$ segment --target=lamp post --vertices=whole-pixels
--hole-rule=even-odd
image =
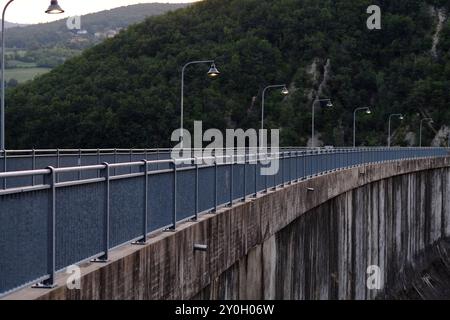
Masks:
[[[188,66],[195,64],[211,64],[211,66],[207,74],[209,78],[214,78],[219,77],[220,73],[216,67],[215,62],[214,60],[203,60],[201,61],[192,61],[185,64],[182,69],[181,86],[181,110],[180,118],[181,140],[181,148],[183,149],[184,138],[183,133],[184,110],[184,81],[185,71]]]
[[[312,106],[312,133],[311,138],[312,136],[311,144],[313,148],[314,146],[315,128],[315,104],[318,103],[327,101],[327,107],[333,107],[333,105],[331,99],[327,99],[329,98],[325,99],[315,99]]]
[[[3,10],[2,17],[2,51],[1,56],[2,54],[1,61],[1,95],[0,118],[0,150],[5,150],[5,17],[6,11],[9,6],[14,0],[9,0],[5,6]],[[45,12],[48,14],[57,14],[64,13],[64,11],[59,5],[57,0],[51,0],[50,6],[48,8]]]
[[[430,124],[431,122],[432,124],[433,120],[432,118],[423,118],[422,120],[421,118],[420,125],[419,144],[419,147],[422,147],[422,132],[423,122],[425,121],[429,121]]]
[[[388,147],[391,147],[391,120],[393,116],[397,117],[401,120],[405,119],[403,118],[405,117],[401,114],[392,114],[389,116],[388,133]]]
[[[270,85],[264,88],[262,95],[262,105],[261,124],[261,130],[265,129],[264,128],[264,115],[265,101],[265,97],[266,91],[272,88],[283,88],[281,92],[285,96],[289,94],[289,92],[285,84],[281,84],[283,85]]]
[[[356,113],[359,111],[365,111],[367,115],[368,114],[371,114],[371,111],[369,107],[360,107],[362,108],[357,108],[354,110],[353,119],[353,148],[357,147],[356,146]]]

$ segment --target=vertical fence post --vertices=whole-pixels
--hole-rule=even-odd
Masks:
[[[290,150],[288,153],[289,172],[288,184],[291,185],[292,183],[292,153]]]
[[[149,172],[148,164],[147,160],[142,160],[143,165],[140,168],[141,172],[145,173],[144,174],[144,187],[143,208],[143,217],[142,234],[142,238],[132,243],[132,244],[137,245],[142,245],[146,244],[148,224],[148,170]]]
[[[100,153],[100,149],[97,149],[97,164],[100,164],[101,160]],[[97,178],[101,177],[100,176],[100,170],[97,170]]]
[[[3,150],[3,172],[7,172],[7,150]],[[7,178],[5,178],[7,177],[3,178],[3,189],[6,189],[7,187]]]
[[[61,150],[57,149],[57,162],[56,167],[59,168],[60,168],[60,151]],[[59,176],[60,175],[56,174],[56,181],[58,184],[59,180]]]
[[[268,176],[267,171],[264,178],[265,182],[265,188],[264,193],[268,193]],[[265,158],[266,163],[269,163],[268,158],[268,152],[266,147]]]
[[[174,231],[176,230],[177,222],[177,196],[178,198],[177,189],[177,165],[176,160],[172,160],[171,165],[172,163],[173,169],[173,202],[172,221],[172,226],[166,231]]]
[[[117,161],[117,150],[115,147],[114,152],[114,162],[116,165]],[[116,173],[116,168],[114,168],[113,170],[113,174],[115,177]]]
[[[231,155],[230,162],[230,201],[229,206],[232,207],[233,205],[233,187],[234,179],[233,175],[234,175],[233,169],[234,155]]]
[[[129,162],[132,162],[133,149],[130,149],[129,160]],[[129,173],[132,174],[132,166],[129,166]]]
[[[299,151],[295,151],[295,168],[296,166],[295,177],[296,177],[295,182],[299,183]]]
[[[36,168],[36,156],[35,149],[33,149],[32,152],[32,170],[35,170]],[[32,175],[32,185],[33,187],[36,183],[35,175]]]
[[[158,161],[160,160],[159,153],[159,148],[157,148],[156,151],[156,160]],[[159,162],[157,162],[156,165],[156,170],[159,170]]]
[[[48,199],[49,207],[47,218],[48,233],[47,234],[47,272],[49,277],[45,280],[32,286],[34,288],[43,288],[45,289],[52,288],[56,286],[54,282],[55,278],[56,260],[56,187],[55,168],[51,166],[47,168],[50,172],[49,174],[44,176],[44,184],[49,186],[49,195]]]
[[[269,192],[268,177],[269,177],[268,172],[266,172],[265,177],[265,193],[268,193]],[[271,160],[271,155],[268,154],[266,149],[266,163],[270,163],[272,159]],[[271,152],[272,154],[272,149]]]
[[[82,164],[82,152],[80,148],[78,151],[78,166],[81,166]],[[78,180],[81,180],[81,170],[79,170],[78,173]]]
[[[246,191],[246,187],[247,165],[247,154],[245,150],[244,151],[244,165],[243,182],[243,202],[247,201],[246,200],[246,195],[247,195]]]
[[[255,163],[254,180],[254,198],[257,198],[258,191],[257,190],[257,179],[258,171],[257,173],[258,160],[258,156],[255,152],[254,156],[255,158]]]
[[[308,171],[307,168],[307,163],[309,151],[307,150],[305,150],[303,157],[303,173],[302,178],[305,179],[307,178]]]
[[[214,179],[214,212],[217,213],[218,209],[218,197],[217,192],[218,194],[218,185],[217,187],[218,181],[218,167],[217,156],[215,153],[214,158],[214,164],[215,168]]]
[[[284,187],[285,183],[285,178],[284,173],[285,175],[285,170],[284,165],[285,167],[285,163],[284,158],[285,160],[284,152],[281,152],[280,155],[280,162],[282,173],[281,187]]]
[[[195,173],[196,171],[195,180],[195,216],[194,220],[196,220],[198,219],[199,211],[199,162],[197,157],[194,157],[195,165]]]
[[[109,254],[109,250],[110,228],[110,166],[108,162],[103,163],[104,167],[103,171],[103,175],[105,183],[105,190],[104,213],[104,218],[103,241],[103,246],[104,248],[103,255],[90,261],[93,262],[100,263],[104,263],[108,262]]]

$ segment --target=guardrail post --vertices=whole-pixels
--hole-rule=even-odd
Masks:
[[[3,150],[3,172],[7,172],[7,150]],[[3,178],[3,189],[6,189],[7,187],[7,178],[5,178],[7,177]]]
[[[197,157],[194,157],[195,165],[196,176],[195,179],[195,215],[194,220],[198,220],[199,210],[199,162]]]
[[[156,160],[159,161],[160,157],[159,159],[159,148],[157,148],[156,151]],[[159,163],[158,161],[156,164],[156,170],[159,170]]]
[[[254,198],[257,198],[258,191],[257,190],[257,175],[258,175],[257,171],[258,159],[258,155],[255,154],[255,164],[254,181]]]
[[[295,156],[295,168],[296,166],[295,177],[296,177],[295,182],[299,183],[299,162],[298,164],[299,160],[299,151],[296,151],[294,152]]]
[[[57,149],[57,168],[60,168],[60,151],[61,150]],[[59,176],[60,175],[56,174],[56,181],[58,184],[59,180]]]
[[[285,157],[284,152],[281,152],[280,155],[280,161],[281,159],[280,164],[282,173],[282,177],[281,186],[283,188],[285,184],[285,175],[284,177],[285,170],[284,166],[285,164],[285,160],[284,162]]]
[[[229,206],[232,207],[233,205],[233,186],[234,180],[233,173],[234,175],[233,169],[233,165],[234,157],[235,156],[231,155],[230,161],[230,201]]]
[[[100,263],[104,263],[108,262],[109,249],[110,227],[110,170],[110,165],[106,162],[102,164],[105,166],[103,174],[105,181],[105,191],[104,214],[104,228],[103,233],[104,251],[103,255],[97,258],[91,260],[91,262]]]
[[[148,170],[149,172],[148,164],[147,160],[142,160],[143,166],[142,164],[141,170],[144,174],[144,186],[143,217],[142,234],[142,238],[132,243],[134,245],[144,245],[146,244],[148,223]]]
[[[267,171],[264,178],[265,180],[265,188],[264,193],[268,193],[268,176]],[[265,159],[266,163],[270,163],[268,161],[268,153],[267,148],[265,154]]]
[[[310,151],[306,150],[303,156],[303,174],[302,178],[305,179],[307,178],[308,174],[308,169],[307,167],[309,152]]]
[[[177,222],[177,176],[177,167],[176,160],[173,160],[171,163],[173,167],[173,202],[172,221],[172,226],[167,229],[166,231],[174,231],[176,230]]]
[[[268,193],[269,191],[269,187],[268,183],[269,175],[267,173],[269,172],[266,172],[265,177],[265,191],[263,192]],[[268,154],[266,149],[266,155],[265,159],[267,164],[273,159],[271,159],[271,155]]]
[[[50,173],[44,176],[44,184],[49,186],[49,195],[48,199],[49,203],[49,209],[47,219],[48,230],[47,241],[47,271],[49,278],[43,281],[32,286],[32,288],[42,289],[46,289],[53,288],[56,286],[54,282],[55,278],[56,260],[56,185],[55,168],[51,166],[46,169],[50,169]]]
[[[79,151],[78,154],[79,154],[78,161],[78,166],[81,166],[82,164],[82,153],[81,149],[77,150]],[[81,180],[81,175],[82,177],[81,171],[80,169],[78,172],[78,180]]]
[[[218,181],[217,183],[218,177],[218,168],[217,157],[215,154],[214,156],[215,173],[214,176],[215,180],[214,185],[214,213],[215,211],[217,214],[218,209],[218,194],[217,196],[218,190],[218,185],[217,187]]]
[[[97,149],[97,164],[100,164],[101,160],[100,153],[100,149]],[[100,176],[100,170],[97,170],[97,178],[101,177]]]
[[[247,201],[246,200],[246,185],[247,167],[247,154],[245,150],[244,151],[244,165],[243,182],[243,202]]]
[[[114,162],[116,165],[117,161],[117,148],[115,148],[114,151]],[[115,177],[116,173],[116,168],[113,168],[113,174]]]
[[[130,149],[129,162],[132,162],[133,149]],[[130,166],[129,171],[130,174],[132,174],[132,166]]]
[[[293,180],[292,179],[292,152],[290,151],[288,151],[288,157],[289,161],[288,159],[289,167],[289,179],[288,184],[291,185]]]
[[[35,149],[33,149],[32,152],[32,170],[35,170],[36,168],[36,158]],[[32,186],[34,186],[36,182],[35,175],[32,175]]]

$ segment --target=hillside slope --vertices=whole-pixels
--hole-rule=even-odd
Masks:
[[[69,30],[66,25],[67,21],[64,19],[48,23],[44,23],[9,29],[5,44],[9,48],[15,48],[29,50],[36,48],[66,47],[73,49],[83,49],[100,42],[109,31],[118,31],[132,24],[143,21],[146,17],[163,14],[169,11],[179,9],[187,6],[189,4],[165,3],[146,3],[126,6],[98,12],[81,16],[81,29],[88,32],[85,34],[76,35],[76,31]]]
[[[19,27],[23,27],[27,25],[21,24],[20,24],[9,22],[5,20],[5,30],[11,28]],[[0,18],[0,31],[2,30],[1,25],[1,21],[2,21]]]
[[[431,116],[436,120],[433,126],[424,126],[424,144],[429,144],[434,137],[445,137],[445,125],[450,124],[450,24],[447,13],[450,6],[449,1],[397,0],[380,1],[366,0],[207,0],[181,10],[147,20],[89,50],[36,80],[7,92],[7,148],[56,147],[133,147],[170,146],[170,133],[179,126],[180,75],[182,64],[191,60],[216,58],[222,76],[212,82],[204,76],[209,66],[193,66],[188,69],[186,80],[185,127],[192,128],[192,120],[204,120],[204,128],[259,128],[260,94],[266,84],[287,83],[292,94],[283,100],[278,92],[272,91],[266,100],[266,127],[280,128],[284,145],[306,145],[310,134],[311,105],[313,96],[332,97],[335,107],[331,110],[317,109],[316,128],[324,145],[351,145],[353,112],[356,107],[373,106],[373,116],[358,115],[358,144],[383,146],[386,142],[388,114],[401,112],[407,116],[404,122],[393,121],[394,143],[403,145],[416,144],[420,117]],[[368,31],[366,7],[375,3],[382,7],[382,30]],[[446,16],[437,35],[438,20],[432,5],[443,10]],[[436,143],[447,143],[443,138]]]

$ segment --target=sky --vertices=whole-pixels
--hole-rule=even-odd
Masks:
[[[15,0],[8,8],[6,12],[6,16],[5,20],[10,22],[26,24],[31,24],[48,22],[65,18],[71,16],[81,15],[133,4],[144,3],[152,3],[156,2],[165,3],[185,3],[194,2],[198,0],[167,0],[163,1],[153,0],[145,1],[147,0],[60,0],[58,1],[62,9],[66,11],[64,14],[51,15],[44,13],[50,4],[50,0]],[[0,0],[2,8],[9,1],[5,0]]]

